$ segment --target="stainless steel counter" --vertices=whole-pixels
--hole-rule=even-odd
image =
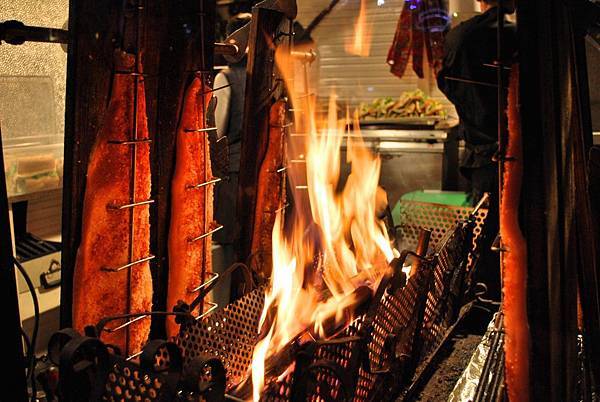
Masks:
[[[449,138],[447,131],[437,130],[405,130],[377,129],[375,130],[362,130],[362,135],[366,144],[376,153],[380,155],[382,162],[380,185],[387,191],[389,204],[393,206],[400,198],[405,193],[417,190],[441,190],[443,186],[444,167],[450,162],[444,158]],[[350,171],[350,165],[342,164],[342,178],[344,181]],[[342,150],[342,160],[345,161],[345,143]],[[454,159],[458,158],[457,151]]]

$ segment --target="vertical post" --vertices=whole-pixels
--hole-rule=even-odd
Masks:
[[[8,393],[3,395],[13,401],[19,402],[27,400],[27,389],[25,371],[26,364],[23,351],[17,289],[13,259],[12,241],[9,217],[9,209],[4,170],[3,152],[1,134],[0,130],[0,261],[0,303],[5,313],[4,332],[6,341],[3,354],[3,361],[8,369],[0,378],[0,389]],[[30,353],[35,352],[31,349]]]

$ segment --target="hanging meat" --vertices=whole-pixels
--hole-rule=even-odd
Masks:
[[[508,110],[509,136],[506,153],[511,157],[505,164],[500,210],[500,233],[503,247],[508,250],[502,253],[503,291],[503,303],[505,330],[505,354],[506,358],[505,371],[508,396],[510,401],[528,401],[529,375],[529,332],[527,314],[527,248],[525,239],[519,227],[519,203],[522,180],[523,164],[522,139],[518,106],[518,64],[512,66],[508,97]]]
[[[115,71],[109,104],[89,158],[83,208],[81,242],[77,254],[74,275],[73,310],[73,322],[76,329],[81,332],[88,325],[94,325],[103,317],[128,313],[150,311],[152,306],[152,281],[148,260],[150,239],[149,204],[132,206],[131,204],[149,200],[151,188],[150,149],[148,142],[137,142],[135,146],[130,142],[134,137],[134,116],[137,115],[137,138],[143,140],[148,138],[148,132],[143,77],[126,74],[133,71],[135,66],[135,56],[120,51],[115,54]],[[113,332],[101,334],[101,339],[106,343],[118,346],[122,352],[131,354],[140,350],[148,338],[150,327],[150,318],[146,317]],[[133,160],[135,164],[134,189],[134,200],[130,198]],[[115,328],[125,321],[118,321],[108,324],[108,328]],[[130,245],[133,245],[133,255],[130,255]],[[138,80],[136,97],[136,79]]]
[[[270,107],[270,119],[266,153],[260,168],[257,187],[257,195],[251,252],[252,259],[260,273],[266,277],[270,276],[271,269],[272,239],[273,226],[275,222],[276,212],[281,211],[285,203],[284,131],[286,105],[285,101],[278,101]]]
[[[423,51],[425,50],[429,65],[435,75],[441,69],[443,58],[443,47],[444,33],[447,27],[448,19],[447,8],[444,0],[406,0],[399,19],[392,44],[388,52],[387,61],[393,74],[401,78],[405,73],[411,54],[413,70],[419,78],[424,78],[423,61]]]
[[[195,78],[187,90],[184,101],[183,110],[176,141],[176,164],[171,189],[171,204],[170,225],[168,241],[169,261],[169,271],[167,305],[170,310],[180,301],[190,304],[198,294],[197,288],[206,281],[212,271],[211,248],[212,235],[207,234],[217,226],[213,221],[213,185],[215,181],[212,176],[210,157],[208,133],[206,125],[205,112],[210,100],[210,94],[200,78]],[[167,336],[175,336],[179,328],[172,317],[167,320]]]

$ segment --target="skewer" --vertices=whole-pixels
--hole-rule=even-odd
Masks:
[[[289,202],[288,204],[287,202],[286,204],[279,208],[274,210],[268,210],[268,209],[264,211],[264,213],[273,214],[275,214],[284,210],[290,206]]]
[[[140,264],[147,261],[153,260],[155,257],[154,255],[150,255],[148,256],[143,258],[136,261],[131,262],[116,268],[106,267],[101,268],[102,271],[113,272],[118,272],[131,267],[135,265]]]
[[[143,201],[135,202],[121,205],[115,204],[110,204],[106,207],[111,210],[120,210],[133,208],[139,206],[148,205],[154,203],[153,199]]]
[[[217,129],[217,127],[207,127],[207,128],[189,129],[184,129],[184,132],[188,133],[201,132],[205,132],[216,131]]]
[[[208,315],[214,311],[219,307],[218,304],[213,302],[207,301],[206,304],[210,305],[210,308],[206,311],[201,314],[197,317],[194,319],[197,321],[203,318]]]
[[[210,272],[211,278],[207,280],[207,281],[192,289],[187,292],[191,293],[195,293],[207,287],[217,280],[220,276],[217,272]]]
[[[143,353],[143,349],[142,351],[140,351],[134,354],[127,357],[126,360],[126,361],[130,361],[141,355]]]
[[[150,316],[146,314],[147,315],[142,315],[134,318],[114,328],[103,328],[103,332],[104,331],[108,333],[113,333],[119,331],[128,327],[134,323],[146,318]],[[126,335],[128,332],[130,331],[126,331]]]
[[[290,122],[280,125],[272,125],[269,127],[282,128],[286,128],[290,127],[294,125],[294,122]]]
[[[204,187],[208,185],[212,185],[222,181],[222,178],[219,178],[217,177],[210,180],[194,185],[188,185],[187,184],[186,189],[190,190],[197,189]]]
[[[287,170],[287,166],[283,166],[279,168],[278,168],[275,170],[267,170],[268,173],[282,173],[286,171]]]
[[[150,143],[153,141],[149,138],[144,138],[146,139],[130,140],[112,140],[108,141],[109,144],[122,145],[133,145],[143,143]]]
[[[232,84],[228,84],[215,88],[204,91],[202,94],[207,94],[216,92],[220,90],[225,89],[232,86]]]
[[[190,238],[188,240],[189,243],[192,243],[198,241],[207,237],[223,229],[225,227],[222,225],[218,225],[218,226],[213,229],[212,229],[207,232],[196,237]]]

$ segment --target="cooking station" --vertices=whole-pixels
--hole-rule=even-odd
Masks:
[[[0,154],[0,167],[18,178],[0,180],[0,233],[16,239],[0,245],[1,294],[9,311],[7,329],[13,336],[6,362],[17,368],[10,375],[14,401],[247,401],[300,402],[469,400],[473,401],[568,400],[595,401],[600,358],[594,336],[600,334],[600,283],[594,273],[599,239],[593,192],[599,182],[591,132],[578,114],[551,113],[551,102],[564,106],[566,95],[538,103],[528,61],[534,64],[533,50],[557,56],[561,50],[540,49],[540,36],[522,37],[523,67],[504,64],[501,55],[504,11],[498,12],[497,83],[465,82],[494,87],[498,94],[498,150],[492,158],[499,171],[499,196],[487,192],[469,205],[457,166],[466,149],[441,103],[418,90],[386,104],[390,119],[356,114],[334,94],[326,99],[312,80],[312,68],[332,55],[318,52],[309,33],[339,5],[333,0],[306,29],[299,24],[300,0],[265,0],[252,4],[250,21],[219,39],[215,31],[223,5],[218,0],[83,0],[70,2],[68,26],[61,29],[34,27],[18,21],[1,22],[0,40],[15,46],[35,42],[68,44],[64,148],[60,175],[62,210],[61,241],[43,240],[28,232],[26,195],[10,194],[41,175],[19,172],[19,162]],[[219,102],[228,102],[235,84],[214,85],[224,60],[230,67],[241,64],[246,68],[240,141],[220,132]],[[366,1],[361,0],[351,42],[344,43],[346,53],[364,58]],[[40,331],[41,299],[60,296],[60,330]],[[564,350],[570,389],[538,371]],[[215,198],[219,188],[233,183],[237,207],[224,212]],[[492,259],[500,266],[500,300],[493,300],[487,284]],[[432,21],[447,18],[446,3],[427,0],[418,5],[407,0],[402,11],[437,5]],[[426,38],[420,56],[436,57],[442,32],[434,29]],[[529,20],[541,12],[532,5],[523,5],[523,32],[540,32]],[[555,148],[534,148],[544,138],[523,132],[544,126]],[[40,256],[52,262],[47,272],[26,264]],[[580,96],[581,83],[569,73],[569,96]],[[235,262],[224,264],[227,246],[235,247]],[[544,124],[537,109],[546,111],[555,124],[551,128]],[[226,230],[235,236],[232,244],[215,240]],[[547,341],[543,334],[564,329],[562,338]],[[566,46],[569,62],[576,62],[579,50]],[[561,144],[568,144],[574,152],[560,160]],[[393,59],[387,59],[394,75],[402,74]],[[231,164],[239,141],[239,169]],[[565,272],[567,256],[573,258],[572,275]],[[552,223],[560,226],[562,236],[552,237]],[[557,264],[539,267],[551,257],[559,257]],[[400,114],[422,107],[419,117]],[[508,83],[502,70],[516,71]],[[55,180],[55,175],[44,171],[42,180]],[[553,388],[560,389],[559,400],[549,395]],[[558,197],[559,188],[570,191],[565,198]],[[24,307],[25,289],[33,296]],[[562,8],[555,0],[550,7],[556,12]],[[563,31],[552,33],[566,42]],[[231,214],[228,223],[216,219]],[[508,89],[507,105],[501,95]]]

